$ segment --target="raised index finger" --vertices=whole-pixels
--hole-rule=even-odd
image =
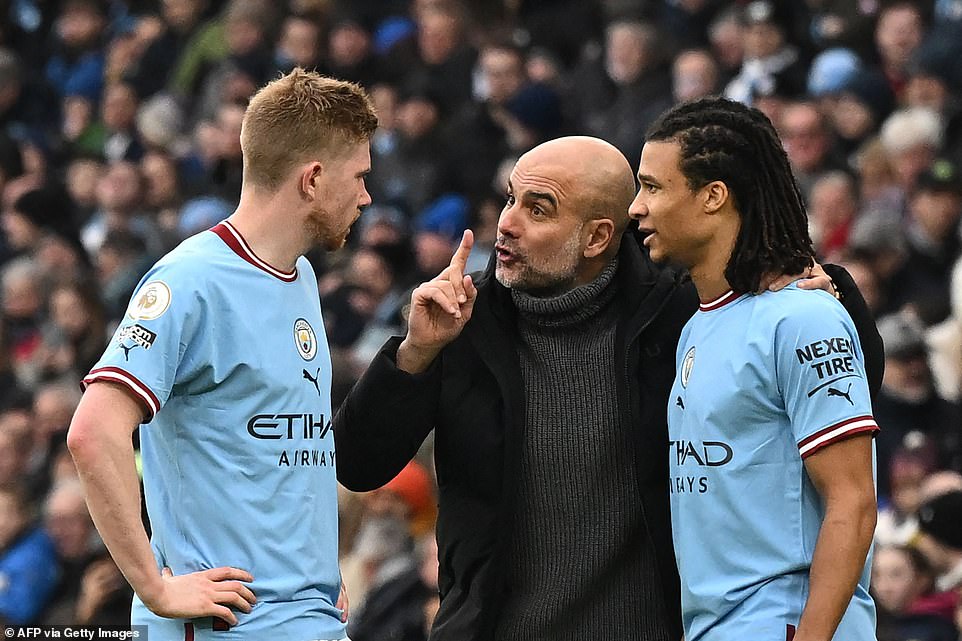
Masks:
[[[455,293],[458,303],[464,303],[467,299],[462,282],[464,272],[469,255],[473,246],[473,233],[470,229],[466,229],[463,233],[461,241],[451,260],[449,267],[449,280],[455,288]]]
[[[450,267],[456,269],[459,276],[463,275],[466,264],[473,245],[473,233],[470,229],[466,229],[463,233],[461,241],[458,248],[455,252],[450,263]]]

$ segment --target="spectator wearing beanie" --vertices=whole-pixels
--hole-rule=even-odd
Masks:
[[[929,500],[920,507],[918,515],[920,534],[918,544],[938,573],[937,586],[941,591],[956,590],[962,586],[962,491],[955,490],[944,493]]]
[[[24,193],[14,202],[12,210],[4,215],[3,226],[11,250],[19,254],[31,254],[36,251],[43,237],[49,233],[60,235],[79,247],[76,232],[73,203],[64,189],[58,186],[50,185]]]

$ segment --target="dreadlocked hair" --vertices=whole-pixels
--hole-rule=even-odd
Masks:
[[[786,154],[771,122],[761,111],[724,98],[711,97],[680,104],[662,115],[647,132],[646,141],[675,142],[680,146],[680,169],[686,178],[690,189],[696,190],[713,181],[722,181],[727,185],[740,216],[741,224],[733,251],[725,270],[725,277],[735,291],[746,292],[757,291],[765,274],[797,274],[814,262],[814,249],[808,232],[807,215]]]

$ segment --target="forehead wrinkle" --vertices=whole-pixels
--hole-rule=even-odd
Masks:
[[[511,176],[510,183],[516,197],[521,197],[530,192],[543,192],[553,194],[558,207],[570,197],[569,190],[565,184],[566,170],[560,167],[552,167],[546,170],[526,170],[519,162]],[[562,179],[552,178],[551,173],[564,177]]]

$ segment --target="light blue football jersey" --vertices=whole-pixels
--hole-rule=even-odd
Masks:
[[[281,272],[259,259],[228,221],[188,239],[159,261],[139,283],[124,319],[103,356],[83,382],[108,381],[124,385],[150,410],[140,431],[146,502],[152,528],[151,544],[159,567],[170,566],[175,575],[221,566],[234,566],[251,572],[257,602],[250,614],[237,612],[239,624],[227,631],[218,619],[172,620],[153,616],[135,596],[132,623],[148,625],[151,641],[194,639],[305,641],[346,637],[336,604],[339,588],[335,447],[331,430],[331,364],[314,272],[306,258],[299,258],[294,272]]]
[[[677,372],[669,403],[670,496],[674,544],[682,586],[682,610],[687,641],[785,641],[793,636],[808,595],[810,566],[824,513],[820,497],[804,469],[803,459],[841,439],[878,430],[873,419],[861,348],[854,325],[844,308],[826,292],[801,290],[793,285],[778,292],[739,296],[731,292],[701,308],[684,327],[677,351]],[[875,640],[875,606],[868,592],[870,559],[834,638],[838,641]]]

